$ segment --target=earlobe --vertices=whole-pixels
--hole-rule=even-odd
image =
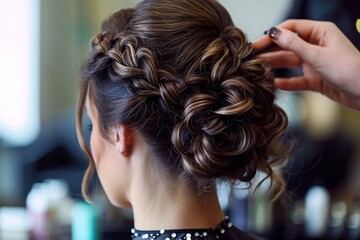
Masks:
[[[116,144],[120,141],[120,138],[118,132],[116,131],[114,135],[114,139]]]
[[[117,150],[119,153],[126,157],[130,156],[132,152],[133,138],[133,130],[130,128],[129,128],[122,124],[121,124],[117,126],[115,134],[115,142]]]

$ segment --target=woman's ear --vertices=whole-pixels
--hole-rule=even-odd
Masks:
[[[134,137],[134,130],[128,127],[123,124],[120,124],[116,127],[115,132],[115,137],[114,135],[116,147],[119,153],[126,157],[130,156],[132,154]]]

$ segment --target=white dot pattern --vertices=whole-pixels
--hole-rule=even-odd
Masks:
[[[144,239],[153,240],[157,239],[172,240],[201,240],[208,236],[212,235],[217,239],[223,239],[226,233],[229,229],[233,227],[232,223],[228,220],[227,216],[224,221],[220,224],[218,228],[214,229],[199,229],[177,230],[168,230],[162,229],[158,231],[139,231],[135,229],[131,229],[132,237],[133,240],[139,240]]]

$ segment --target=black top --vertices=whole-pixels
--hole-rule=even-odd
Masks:
[[[217,228],[213,229],[183,229],[169,230],[147,231],[140,231],[133,228],[131,231],[133,240],[141,240],[145,239],[154,240],[259,240],[261,239],[243,232],[234,226],[232,224],[226,216],[225,220],[220,223]]]

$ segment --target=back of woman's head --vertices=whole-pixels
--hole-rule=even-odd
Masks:
[[[286,114],[274,103],[275,88],[270,70],[261,60],[242,61],[251,53],[252,48],[243,32],[234,26],[228,13],[216,0],[149,0],[141,3],[134,9],[122,10],[116,13],[103,23],[102,32],[92,39],[92,50],[84,64],[79,105],[79,130],[85,98],[89,95],[99,114],[99,119],[104,137],[108,138],[110,129],[120,123],[137,130],[146,140],[155,156],[157,165],[163,169],[164,173],[187,180],[200,190],[213,185],[215,179],[250,182],[258,170],[265,172],[272,179],[281,183],[281,179],[272,172],[271,164],[282,163],[281,155],[286,150],[280,139],[287,126]],[[84,179],[85,186],[93,169],[92,162]],[[87,147],[82,139],[83,148]]]

